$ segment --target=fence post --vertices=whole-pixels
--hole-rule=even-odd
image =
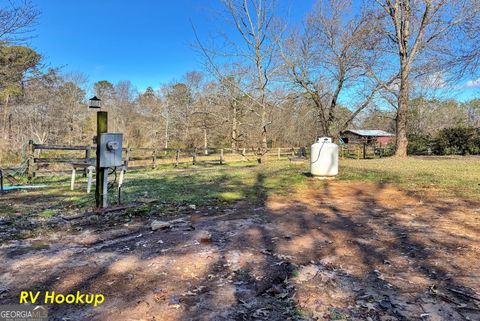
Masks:
[[[91,146],[87,146],[85,152],[85,163],[87,164],[91,164]],[[85,177],[87,176],[88,172],[88,167],[89,166],[85,167],[84,172],[82,176]]]
[[[222,149],[224,148],[220,149],[220,164],[222,165],[224,162],[224,149]]]
[[[360,159],[360,155],[361,151],[359,150],[361,150],[360,145],[357,145],[357,159]]]
[[[130,156],[131,148],[127,147],[125,153],[126,151],[125,155],[126,159],[125,160],[125,165],[127,169],[129,165],[129,160]]]
[[[85,152],[86,163],[90,163],[91,161],[91,146],[87,146]]]
[[[34,153],[35,151],[34,144],[33,140],[29,140],[28,144],[27,153],[27,178],[30,183],[35,175]]]
[[[192,160],[193,165],[197,164],[196,163],[197,152],[197,148],[195,148],[192,156],[193,159]]]
[[[176,152],[175,158],[175,162],[174,166],[177,167],[178,167],[180,154],[180,149],[177,149]]]
[[[71,177],[71,181],[70,190],[73,191],[74,189],[75,181],[76,171],[75,167],[73,167]]]
[[[88,166],[87,169],[88,172],[87,177],[87,193],[90,193],[91,189],[92,182],[93,170],[96,168],[93,166]]]
[[[295,149],[293,146],[292,149],[291,156],[294,157],[295,155]]]
[[[277,150],[277,157],[280,161],[281,157],[281,150],[279,147]]]
[[[153,151],[153,164],[152,166],[154,170],[157,166],[157,151],[155,148]]]

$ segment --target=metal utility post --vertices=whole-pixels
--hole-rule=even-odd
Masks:
[[[102,207],[107,207],[107,198],[108,172],[108,168],[100,168],[100,138],[102,133],[106,133],[108,130],[108,113],[104,111],[97,111],[97,133],[96,140],[97,144],[96,155],[96,191],[95,189],[96,206],[97,208]]]

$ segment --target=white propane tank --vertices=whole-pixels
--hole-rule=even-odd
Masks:
[[[311,150],[310,171],[313,176],[321,176],[325,177],[334,176],[338,174],[338,158],[339,150],[338,145],[332,143],[332,139],[328,137],[320,137],[317,142],[311,145]]]

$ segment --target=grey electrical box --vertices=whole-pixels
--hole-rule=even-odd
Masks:
[[[123,134],[119,133],[101,133],[100,136],[100,144],[96,147],[99,148],[100,168],[119,167],[123,165],[122,154],[122,148]]]

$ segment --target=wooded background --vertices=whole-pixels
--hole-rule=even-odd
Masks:
[[[199,38],[193,25],[192,30],[198,40],[193,44],[204,65],[158,88],[149,87],[140,93],[128,80],[112,83],[107,80],[90,83],[87,76],[79,73],[66,73],[60,68],[51,67],[41,56],[28,46],[28,38],[32,36],[39,13],[30,1],[13,1],[0,9],[0,163],[18,162],[26,142],[31,139],[40,144],[91,145],[95,128],[95,113],[87,108],[89,97],[94,94],[101,98],[105,109],[109,111],[109,132],[124,132],[125,146],[160,148],[255,148],[261,156],[268,148],[287,146],[309,146],[320,134],[337,137],[340,130],[350,128],[383,129],[397,134],[397,156],[405,156],[408,147],[407,140],[431,139],[447,128],[480,128],[480,99],[461,102],[449,95],[449,89],[478,74],[480,25],[479,21],[480,3],[474,0],[365,0],[360,11],[352,11],[352,2],[345,0],[320,1],[299,25],[290,25],[285,22],[275,1],[259,0],[223,0],[225,17],[229,17],[228,24],[220,27],[233,29],[241,37],[232,39],[223,34],[207,39]]]

